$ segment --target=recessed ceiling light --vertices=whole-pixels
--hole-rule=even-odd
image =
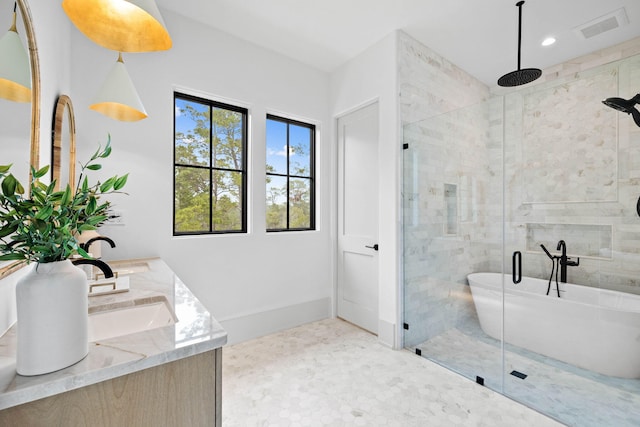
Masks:
[[[548,37],[541,42],[542,46],[549,46],[555,43],[556,41],[557,40],[553,37]]]

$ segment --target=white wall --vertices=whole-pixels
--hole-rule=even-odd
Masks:
[[[398,133],[398,105],[396,85],[396,72],[397,33],[392,33],[337,69],[331,76],[331,94],[330,107],[333,123],[333,135],[335,135],[335,122],[338,117],[373,100],[377,100],[379,104],[379,172],[378,176],[379,196],[379,325],[378,331],[379,341],[389,346],[397,347],[399,343],[398,318],[399,249],[400,227],[399,223],[400,193],[401,148]]]
[[[68,20],[61,7],[59,2],[30,1],[30,6],[34,23],[34,30],[36,38],[40,68],[41,85],[40,150],[40,165],[51,164],[51,151],[53,114],[58,95],[68,93],[70,89],[70,28],[67,24]]]
[[[102,248],[102,256],[107,259],[159,256],[165,260],[229,332],[230,343],[329,316],[333,275],[330,211],[332,168],[330,122],[328,116],[329,76],[325,73],[175,14],[162,11],[174,44],[171,51],[124,55],[125,64],[149,115],[148,119],[133,123],[116,122],[88,109],[91,100],[117,58],[117,54],[94,45],[73,27],[71,31],[72,94],[78,131],[78,159],[83,161],[110,132],[114,153],[104,164],[109,175],[131,172],[126,189],[130,196],[113,198],[118,210],[122,210],[125,226],[106,226],[100,231],[116,241],[117,249]],[[249,233],[242,235],[217,235],[193,237],[172,237],[173,181],[173,92],[175,88],[193,90],[217,100],[238,104],[249,108]],[[319,133],[317,141],[317,231],[267,234],[265,230],[265,116],[267,112],[289,115],[316,124]]]

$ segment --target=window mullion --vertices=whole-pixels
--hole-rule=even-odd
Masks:
[[[214,166],[213,141],[213,110],[212,106],[209,106],[209,161],[209,179],[210,177],[209,186],[209,231],[212,232],[214,231],[214,224],[213,220],[214,216],[213,195]]]
[[[290,155],[290,125],[291,124],[287,123],[286,128],[287,129],[286,136],[286,148],[287,170],[287,186],[286,207],[286,230],[290,229],[290,199],[291,201],[290,194]]]

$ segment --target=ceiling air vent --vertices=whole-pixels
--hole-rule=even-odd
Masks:
[[[628,24],[628,18],[624,8],[616,10],[575,28],[575,30],[583,39],[588,39],[603,33],[623,26]]]

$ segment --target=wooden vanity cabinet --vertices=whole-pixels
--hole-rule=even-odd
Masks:
[[[218,348],[210,351],[139,371],[109,380],[13,407],[0,411],[0,426],[39,426],[54,427],[89,426],[93,427],[108,426],[191,426],[221,426],[221,370],[222,349]]]

